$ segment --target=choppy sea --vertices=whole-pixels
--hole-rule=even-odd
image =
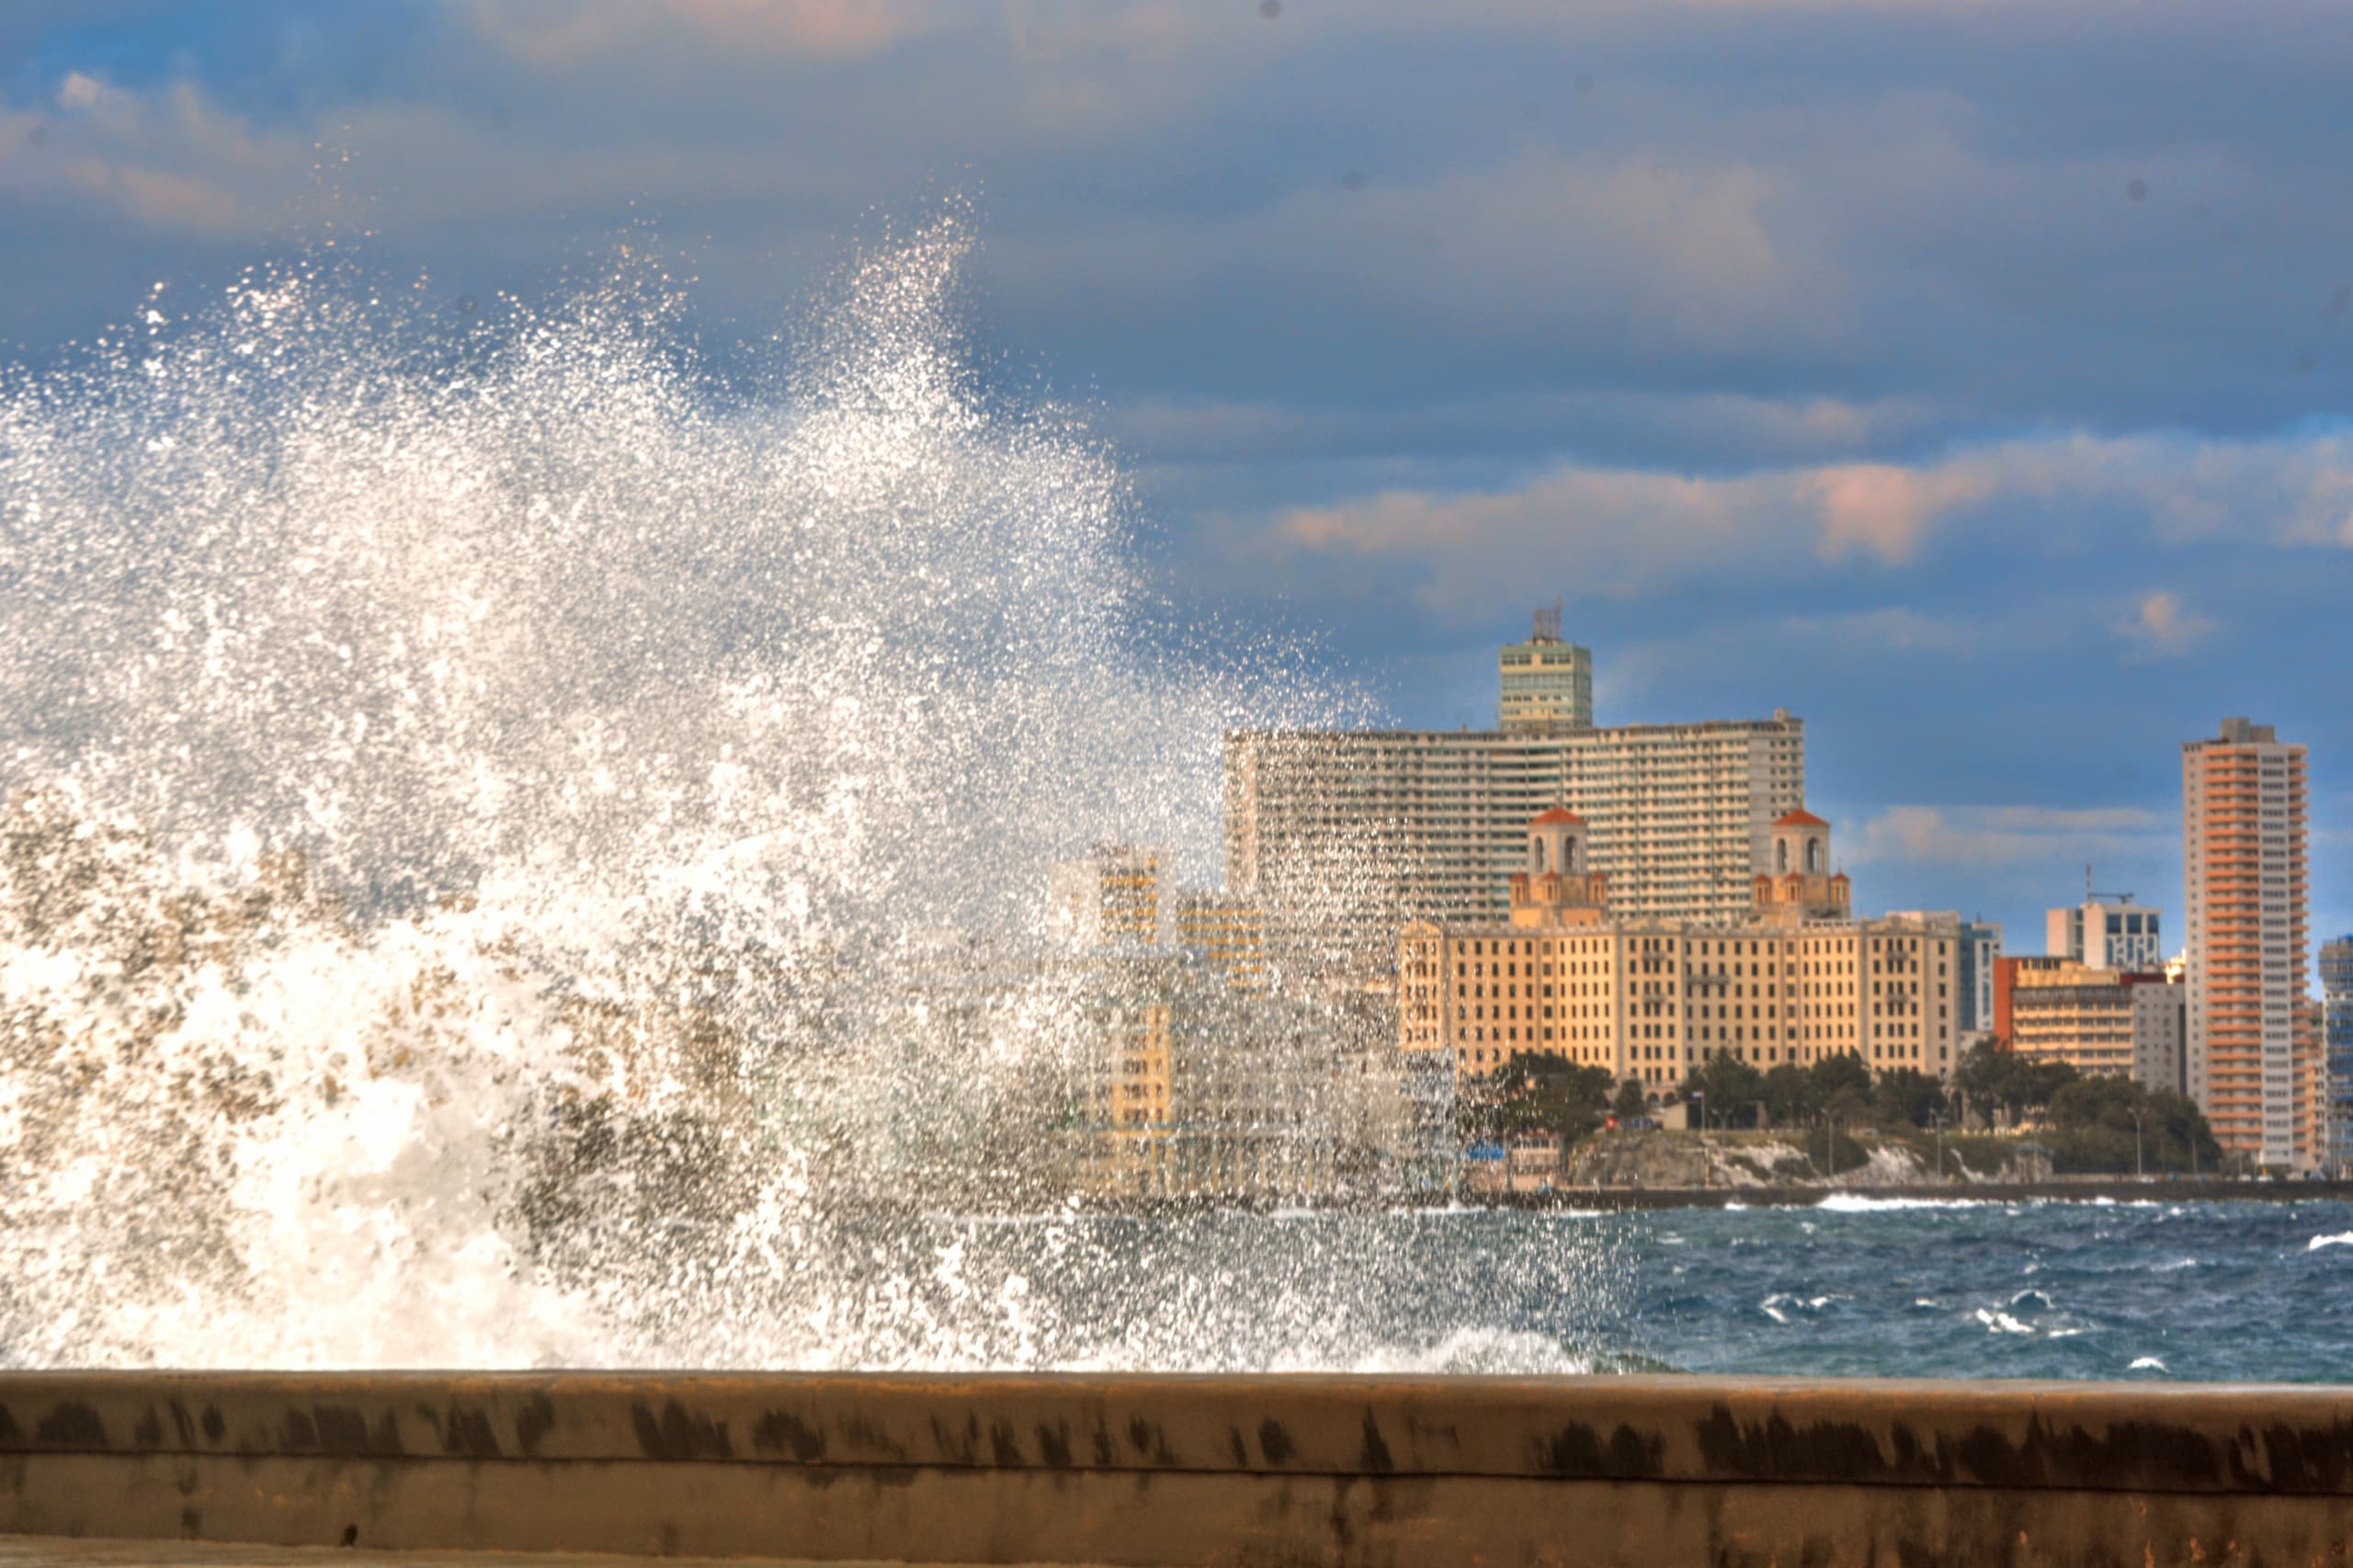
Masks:
[[[1820,1206],[1597,1214],[1450,1209],[1370,1216],[1318,1212],[1208,1215],[1179,1221],[1060,1216],[953,1225],[958,1267],[1020,1284],[1031,1331],[1019,1359],[1032,1365],[1123,1366],[1167,1369],[1336,1369],[1464,1372],[1643,1371],[1773,1375],[2353,1382],[2353,1203],[2332,1201],[1984,1203],[1833,1198]]]

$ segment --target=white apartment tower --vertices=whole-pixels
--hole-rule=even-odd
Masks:
[[[1504,920],[1509,915],[1509,878],[1525,858],[1527,823],[1549,808],[1564,807],[1590,824],[1590,866],[1606,878],[1612,918],[1738,922],[1750,915],[1751,877],[1766,868],[1774,822],[1802,805],[1804,790],[1802,721],[1781,710],[1767,720],[1605,726],[1575,722],[1576,692],[1589,689],[1589,655],[1557,638],[1557,625],[1540,625],[1537,638],[1504,651],[1573,654],[1565,667],[1503,665],[1503,676],[1568,675],[1568,711],[1538,722],[1531,698],[1495,729],[1473,731],[1233,731],[1225,736],[1226,886],[1265,911],[1272,952],[1318,968],[1389,968],[1404,922]]]
[[[2303,1074],[2307,950],[2307,801],[2305,747],[2279,741],[2273,727],[2229,717],[2215,738],[2185,743],[2183,750],[2185,896],[2187,936],[2186,1066],[2189,1095],[2200,1104],[2222,1146],[2274,1169],[2310,1165],[2320,1153],[2307,1146],[2310,1112]]]
[[[2046,919],[2046,956],[2071,960],[2092,969],[2129,971],[2161,971],[2166,960],[2161,931],[2161,911],[2136,903],[2131,894],[2107,895],[2088,892],[2081,905],[2049,909]]]

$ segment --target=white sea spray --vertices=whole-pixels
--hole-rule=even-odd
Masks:
[[[1047,865],[1102,839],[1166,847],[1173,875],[1213,883],[1222,731],[1355,713],[1260,640],[1166,623],[1135,566],[1142,515],[1116,462],[1071,411],[1001,396],[960,331],[968,220],[958,212],[860,255],[783,350],[737,374],[699,356],[669,281],[636,260],[553,309],[505,304],[452,323],[331,266],[258,269],[212,302],[181,306],[168,290],[61,368],[0,374],[0,1362],[17,1364],[1022,1366],[1079,1358],[1164,1367],[1213,1358],[1203,1320],[1103,1300],[1063,1322],[1051,1238],[1021,1255],[960,1248],[928,1213],[1051,1209],[1068,1184],[1052,1140],[1086,1006],[1070,979],[1036,960]],[[1233,1342],[1232,1356],[1353,1365],[1362,1344],[1310,1333]],[[1317,1324],[1350,1259],[1306,1255],[1289,1318]],[[1202,1264],[1195,1301],[1215,1310],[1233,1284]]]

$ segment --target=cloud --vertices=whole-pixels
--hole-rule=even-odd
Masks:
[[[1279,513],[1266,530],[1275,554],[1385,560],[1415,575],[1419,601],[1438,615],[1476,614],[1530,575],[1565,579],[1589,596],[1636,597],[1697,578],[1760,574],[1782,579],[1855,560],[1890,571],[1912,565],[1933,539],[1966,519],[1984,547],[2020,555],[2077,548],[2082,528],[2048,525],[2048,513],[2075,519],[2113,513],[2157,538],[2183,541],[2217,535],[2279,547],[2353,548],[2353,453],[2336,434],[2230,441],[2154,435],[2103,438],[2082,434],[2004,441],[1916,463],[1824,464],[1714,477],[1563,463],[1508,489],[1453,492],[1401,489]],[[2148,654],[2177,653],[2214,628],[2168,593],[2152,593],[2118,631]]]
[[[1347,321],[1350,335],[1374,330],[1387,342],[1403,328],[1493,345],[1687,358],[1765,352],[1802,340],[1825,352],[1847,340],[1849,285],[1807,224],[1792,221],[1798,206],[1785,172],[1733,159],[1665,161],[1648,152],[1574,151],[1534,142],[1350,189],[1331,176],[1279,191],[1269,199],[1187,212],[1152,206],[1092,220],[1073,232],[1013,235],[995,254],[1018,307],[1154,317],[1198,296],[1260,299],[1278,308],[1283,334],[1294,337]]]
[[[127,91],[93,74],[70,70],[60,78],[45,107],[0,106],[0,200],[25,199],[108,211],[149,228],[213,236],[256,232],[266,221],[258,215],[268,196],[282,194],[301,180],[314,155],[310,142],[297,134],[259,132],[237,116],[224,112],[191,84],[179,83],[148,92]]]
[[[2028,805],[1978,806],[1896,805],[1869,819],[1840,856],[1857,865],[1925,865],[1951,868],[2048,864],[2053,870],[2100,858],[2140,859],[2163,852],[2178,833],[2177,820],[2142,807],[2057,808]]]
[[[1476,614],[1533,575],[1568,578],[1582,593],[1622,597],[1653,592],[1694,574],[1758,570],[1780,576],[1856,554],[1887,567],[1906,564],[1943,515],[1992,494],[1997,478],[1972,460],[1919,472],[1881,465],[1834,465],[1717,478],[1565,464],[1508,491],[1451,494],[1397,490],[1333,506],[1292,508],[1273,526],[1277,544],[1299,552],[1385,558],[1409,564],[1420,577],[1419,599],[1434,612]]]
[[[1831,560],[1857,551],[1891,564],[1911,561],[1930,527],[1944,514],[1984,499],[1995,483],[1995,475],[1973,464],[1954,464],[1923,471],[1885,463],[1839,465],[1820,471],[1812,478],[1823,516],[1820,553]]]
[[[1665,392],[1639,388],[1600,387],[1444,400],[1418,399],[1404,406],[1374,408],[1157,397],[1136,398],[1104,410],[1097,427],[1131,455],[1158,465],[1246,466],[1390,459],[1407,452],[1425,463],[1455,456],[1520,455],[1533,449],[1658,452],[1757,461],[1851,454],[1908,440],[1949,417],[1925,400],[1894,397],[1858,400],[1815,395],[1774,397],[1732,391]]]
[[[1786,638],[1818,638],[1836,645],[1865,650],[1957,653],[1983,644],[1987,634],[1983,627],[1958,618],[1928,614],[1908,607],[1889,607],[1876,609],[1828,615],[1783,617],[1770,626],[1771,635]]]
[[[835,61],[874,55],[926,28],[926,10],[885,0],[574,0],[559,6],[509,0],[456,0],[453,8],[464,23],[494,46],[540,69],[557,69],[621,56],[679,40],[729,54],[747,51],[758,57]]]
[[[2179,597],[2170,591],[2154,591],[2141,597],[2131,617],[2117,625],[2116,631],[2142,658],[2167,657],[2184,653],[2215,631],[2215,620],[2185,608]]]

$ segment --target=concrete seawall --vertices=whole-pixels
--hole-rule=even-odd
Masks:
[[[0,1534],[436,1551],[592,1551],[825,1561],[1160,1564],[2346,1563],[2353,1528],[2353,1390],[2154,1385],[1598,1379],[590,1374],[233,1374],[0,1373]]]

